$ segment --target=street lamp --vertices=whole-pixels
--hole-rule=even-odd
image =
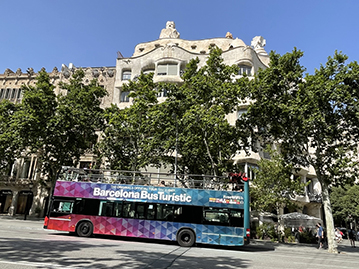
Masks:
[[[175,165],[174,170],[175,178],[174,187],[176,187],[177,179],[177,166],[178,150],[178,125],[177,116],[176,119],[176,133],[175,150]]]
[[[177,185],[177,167],[178,151],[178,125],[177,114],[175,113],[173,113],[172,116],[174,118],[175,122],[175,130],[176,134],[175,147],[175,157],[174,174],[174,187],[178,186]]]

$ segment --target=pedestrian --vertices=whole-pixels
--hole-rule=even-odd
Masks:
[[[351,247],[355,248],[355,231],[354,229],[350,229],[349,232],[349,238],[351,245]]]
[[[317,223],[316,225],[317,229],[317,233],[316,237],[318,238],[318,247],[316,248],[320,249],[323,248],[324,237],[323,226],[322,228],[321,223]]]
[[[343,238],[342,240],[342,232],[338,229],[340,228],[336,228],[335,231],[335,238],[337,242],[338,243],[342,242]]]

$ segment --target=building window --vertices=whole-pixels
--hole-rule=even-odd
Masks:
[[[123,71],[122,76],[122,80],[130,80],[131,78],[131,71],[129,70],[125,71]]]
[[[10,90],[12,89],[7,88],[9,89],[6,89],[5,95],[4,99],[9,99],[10,97]]]
[[[120,98],[120,102],[129,102],[129,95],[128,97],[129,93],[130,92],[121,92]]]
[[[159,64],[157,67],[157,75],[164,75],[162,76],[171,75],[178,75],[178,65],[176,64]]]
[[[241,75],[247,74],[249,77],[251,74],[252,67],[247,65],[239,65],[239,70],[238,74]]]
[[[15,99],[17,89],[12,89],[11,98],[11,100]]]
[[[4,92],[4,89],[1,89],[0,92],[0,98],[1,100]]]
[[[28,178],[29,172],[30,172],[30,168],[31,160],[29,159],[25,159],[24,164],[23,162],[22,169],[20,174],[20,178]]]
[[[239,109],[237,113],[237,119],[239,119],[243,114],[247,113],[247,109]]]
[[[17,95],[17,99],[21,99],[22,97],[22,89],[18,89]]]
[[[147,70],[143,70],[143,74],[146,74],[155,73],[155,70],[153,69],[145,69]]]
[[[166,89],[162,89],[157,95],[157,97],[167,97],[167,90]]]

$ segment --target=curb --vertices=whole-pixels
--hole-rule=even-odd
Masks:
[[[5,215],[0,215],[0,219],[12,220],[16,220],[31,221],[44,221],[44,218],[42,218],[31,216],[27,216],[26,220],[24,220],[24,216],[22,215],[15,216]]]
[[[278,243],[269,241],[261,240],[256,240],[252,239],[250,245],[246,247],[249,249],[256,250],[261,251],[259,250],[289,251],[302,252],[306,253],[316,251],[319,253],[331,254],[326,249],[318,250],[316,244],[294,243]],[[348,240],[345,240],[342,244],[338,245],[338,254],[345,255],[352,255],[359,256],[359,246],[357,248],[351,248],[350,244]],[[359,243],[357,240],[358,244],[359,245]]]

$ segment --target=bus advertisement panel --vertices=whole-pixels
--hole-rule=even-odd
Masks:
[[[223,191],[190,189],[182,188],[177,188],[150,186],[129,185],[115,184],[92,183],[84,182],[57,181],[54,193],[54,196],[59,197],[85,198],[111,200],[122,200],[139,202],[158,203],[167,203],[184,205],[203,206],[244,209],[244,192]]]

